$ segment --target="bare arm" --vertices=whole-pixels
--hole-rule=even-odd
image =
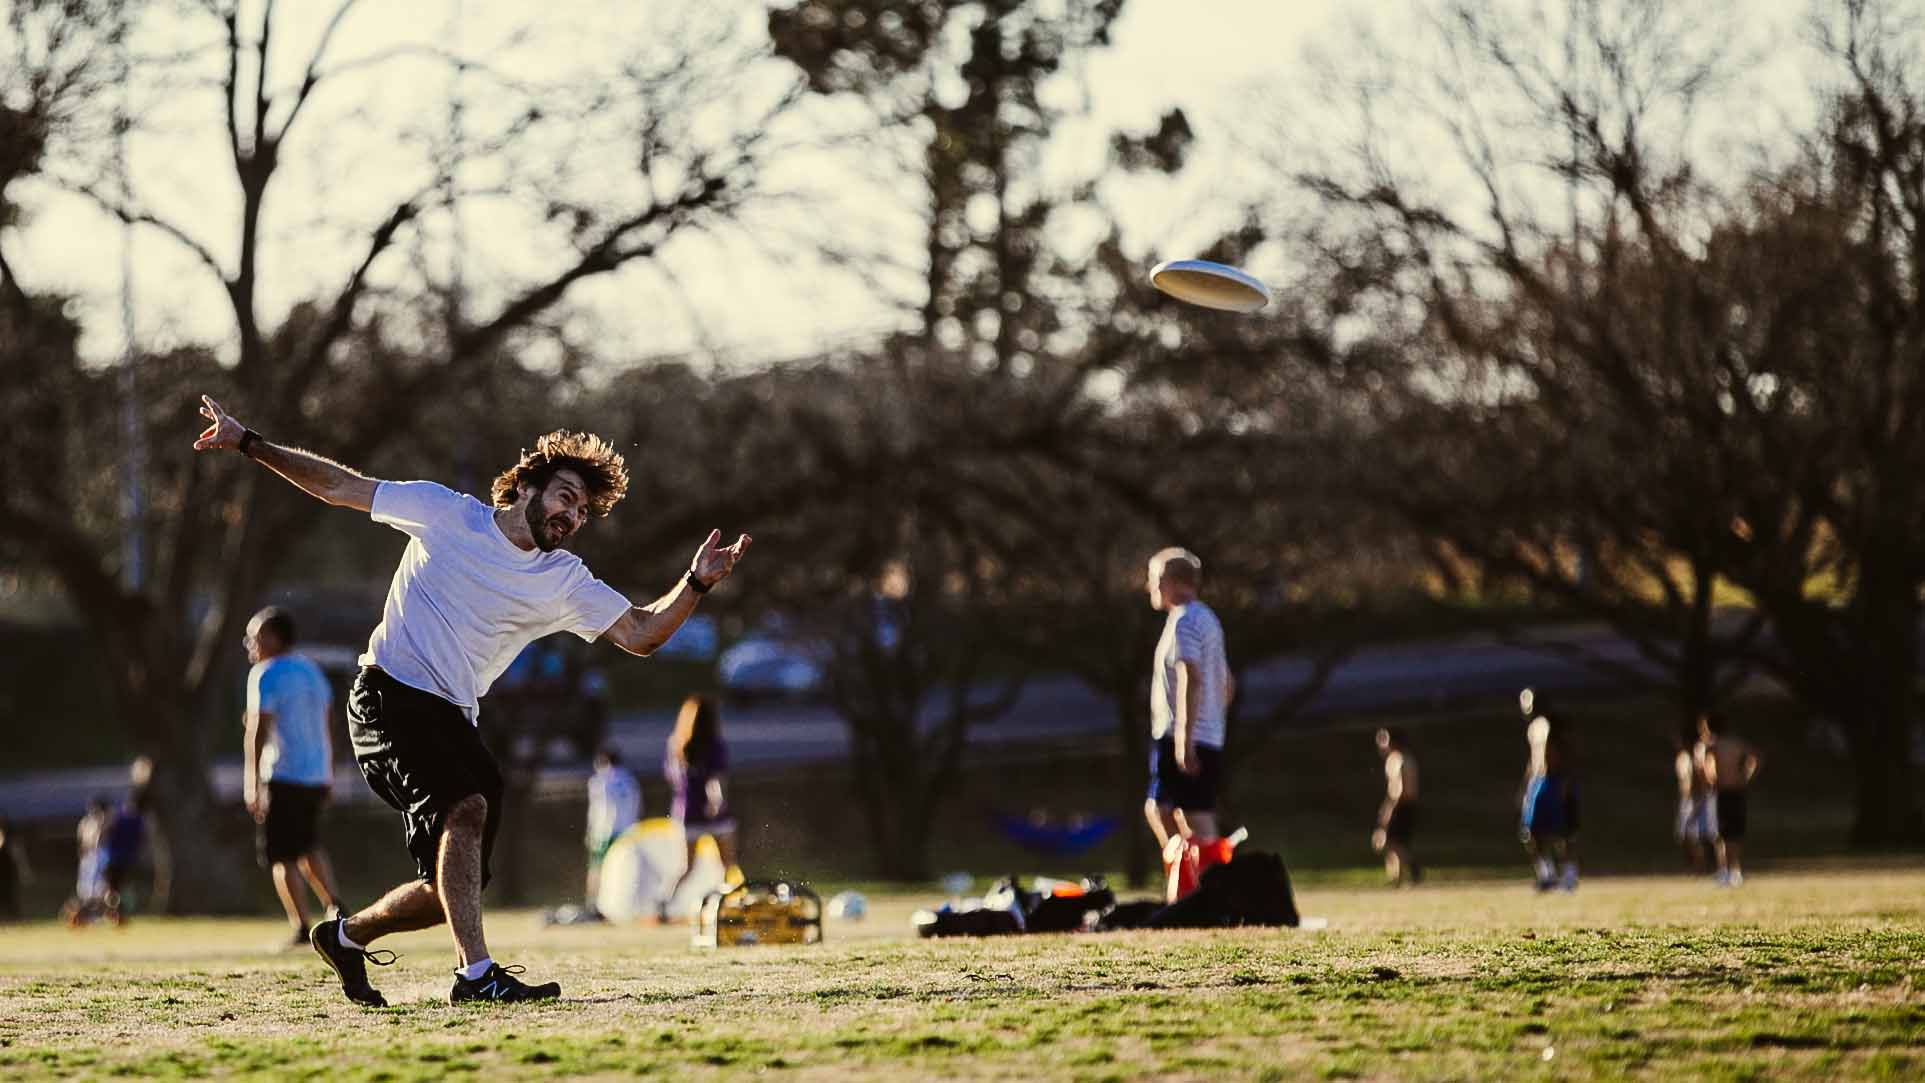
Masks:
[[[265,818],[266,806],[262,800],[259,783],[261,758],[264,751],[267,733],[271,731],[274,717],[271,712],[252,711],[247,713],[245,721],[243,798],[247,810],[259,822]]]
[[[1380,806],[1377,827],[1381,829],[1387,826],[1396,807],[1401,803],[1403,796],[1402,773],[1390,759],[1385,759],[1386,795]]]
[[[350,468],[313,453],[274,444],[257,435],[249,441],[245,454],[309,494],[331,505],[349,507],[365,512],[370,511],[378,481],[364,476]],[[249,430],[210,398],[203,395],[201,413],[210,423],[193,445],[195,450],[239,449]]]
[[[604,634],[605,638],[626,652],[639,656],[647,656],[666,644],[696,607],[702,595],[690,585],[685,575],[667,593],[648,605],[633,607],[621,616]],[[690,573],[709,589],[728,577],[753,540],[744,533],[731,546],[719,547],[720,530],[712,530],[691,563]]]
[[[1202,684],[1198,667],[1189,661],[1179,661],[1177,668],[1176,713],[1173,726],[1173,739],[1178,767],[1186,774],[1198,774],[1201,766],[1197,761],[1194,740],[1196,719],[1199,712]]]

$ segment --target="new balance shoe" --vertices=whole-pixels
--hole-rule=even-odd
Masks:
[[[380,966],[392,965],[396,958],[394,953],[380,950],[368,951],[349,947],[340,941],[341,921],[325,921],[315,925],[308,935],[309,943],[338,976],[344,993],[350,1001],[366,1006],[387,1007],[386,999],[369,984],[366,968],[368,961]]]
[[[450,1003],[461,1003],[467,1001],[503,1001],[507,1002],[552,999],[560,996],[560,985],[556,981],[534,986],[523,983],[517,976],[525,970],[519,966],[504,967],[496,963],[477,979],[470,980],[457,973],[450,995]]]

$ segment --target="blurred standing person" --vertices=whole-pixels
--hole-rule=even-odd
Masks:
[[[152,759],[140,755],[131,764],[129,793],[118,808],[110,814],[101,833],[99,845],[101,874],[104,885],[103,899],[106,919],[115,924],[124,924],[129,916],[126,893],[143,859],[146,845],[149,784],[153,770]]]
[[[77,927],[93,920],[103,908],[106,889],[104,874],[105,853],[102,842],[112,817],[112,808],[106,797],[98,796],[89,800],[86,809],[76,828],[77,867],[74,895],[62,909],[61,915],[66,924]]]
[[[1519,797],[1521,836],[1533,865],[1536,887],[1540,892],[1559,887],[1573,893],[1579,883],[1575,841],[1579,825],[1577,787],[1571,771],[1571,749],[1561,724],[1555,726],[1532,690],[1526,688],[1519,696],[1520,709],[1527,716],[1526,735],[1529,753]]]
[[[1189,550],[1170,546],[1149,558],[1146,587],[1152,608],[1167,615],[1152,665],[1150,780],[1144,813],[1160,850],[1166,852],[1172,836],[1191,835],[1206,839],[1218,838],[1217,805],[1226,728],[1226,711],[1234,692],[1222,626],[1212,609],[1199,599],[1202,571],[1201,560]]]
[[[665,919],[669,902],[675,898],[694,871],[698,844],[703,836],[713,837],[730,883],[742,881],[736,842],[737,825],[729,808],[726,791],[728,751],[721,734],[719,714],[714,697],[694,694],[685,699],[667,744],[663,770],[672,791],[670,817],[683,828],[688,857],[683,873],[662,897],[662,915]]]
[[[1717,831],[1713,792],[1696,753],[1694,733],[1692,740],[1677,740],[1672,766],[1678,787],[1679,798],[1676,822],[1676,835],[1687,866],[1692,872],[1702,874],[1708,870],[1709,851],[1715,844]]]
[[[292,929],[286,948],[308,944],[309,915],[297,876],[305,880],[329,921],[341,918],[339,896],[328,855],[319,842],[320,821],[331,795],[333,750],[329,721],[333,696],[321,668],[294,649],[297,634],[292,616],[280,609],[268,606],[251,617],[242,641],[252,667],[247,677],[243,748],[243,800],[256,825],[258,858],[269,873]]]
[[[1392,885],[1398,887],[1413,886],[1421,880],[1421,868],[1414,858],[1412,850],[1419,792],[1417,763],[1410,753],[1402,729],[1380,727],[1375,733],[1375,744],[1383,762],[1386,793],[1372,837],[1373,848],[1384,856],[1386,875]]]
[[[24,842],[10,820],[0,816],[0,921],[18,920],[21,916],[20,889],[32,880],[31,868],[25,855]]]
[[[1715,813],[1717,881],[1722,886],[1738,886],[1743,883],[1742,856],[1748,829],[1748,788],[1761,767],[1763,761],[1752,744],[1730,733],[1728,723],[1707,713],[1698,719],[1698,742],[1693,753],[1707,783],[1715,793]]]
[[[642,800],[641,786],[636,776],[623,765],[619,751],[611,746],[602,746],[595,755],[593,772],[588,782],[588,798],[586,842],[588,853],[585,903],[590,913],[598,913],[600,871],[603,860],[615,840],[640,819]]]
[[[632,655],[647,656],[668,641],[705,594],[730,575],[752,540],[745,534],[723,547],[719,530],[711,530],[674,586],[648,605],[635,606],[564,549],[592,519],[606,515],[626,494],[629,477],[624,458],[599,435],[559,430],[542,435],[491,483],[489,504],[429,481],[382,482],[315,454],[269,442],[203,395],[201,413],[209,423],[192,445],[197,452],[228,450],[247,457],[323,503],[357,510],[409,536],[348,699],[349,732],[358,766],[370,789],[401,816],[418,875],[354,915],[310,929],[310,941],[355,1004],[384,1007],[387,1001],[367,980],[366,965],[391,963],[394,956],[367,948],[378,937],[447,923],[459,959],[449,1001],[514,1002],[559,997],[559,982],[529,985],[490,957],[484,933],[482,895],[501,818],[505,779],[478,730],[481,698],[526,644],[558,631],[588,640],[605,639]]]

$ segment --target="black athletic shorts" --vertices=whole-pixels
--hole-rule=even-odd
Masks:
[[[349,734],[358,768],[375,793],[404,816],[406,844],[424,881],[435,881],[438,847],[447,811],[461,799],[480,794],[487,802],[481,872],[484,887],[490,878],[490,859],[500,821],[504,782],[496,762],[462,709],[439,697],[403,684],[375,667],[362,668],[348,696]]]
[[[325,786],[268,781],[268,805],[266,819],[257,829],[257,850],[261,864],[265,867],[280,862],[294,861],[318,847],[318,828],[328,791]]]
[[[1387,842],[1406,845],[1412,840],[1416,824],[1417,810],[1413,802],[1403,802],[1395,806],[1384,828]]]
[[[1159,805],[1181,809],[1187,812],[1215,812],[1222,769],[1222,750],[1214,746],[1196,744],[1198,775],[1184,774],[1176,763],[1174,735],[1167,735],[1151,744],[1149,799]]]
[[[1748,826],[1747,791],[1740,789],[1718,789],[1716,796],[1716,827],[1719,838],[1734,841],[1741,841],[1745,838]]]

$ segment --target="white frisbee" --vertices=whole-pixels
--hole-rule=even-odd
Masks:
[[[1212,261],[1186,259],[1162,261],[1151,270],[1150,281],[1159,290],[1182,301],[1218,310],[1248,313],[1260,310],[1271,302],[1271,291],[1258,279],[1234,267]]]

